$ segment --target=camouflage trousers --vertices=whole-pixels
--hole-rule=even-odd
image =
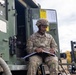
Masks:
[[[35,55],[29,58],[29,64],[28,68],[27,75],[36,75],[37,70],[40,64],[42,64],[42,59],[43,61],[42,57]],[[46,57],[44,61],[44,63],[48,66],[50,74],[51,75],[57,75],[58,73],[58,59],[55,55],[55,57],[51,56],[47,57]]]

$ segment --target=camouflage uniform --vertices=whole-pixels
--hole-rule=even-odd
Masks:
[[[34,52],[36,48],[42,47],[44,50],[49,51],[51,47],[54,48],[55,52],[57,51],[57,45],[54,39],[50,34],[46,33],[44,35],[40,35],[37,31],[37,33],[35,33],[28,39],[27,44],[27,52],[29,53],[33,53]],[[50,75],[57,75],[58,69],[58,59],[55,55],[55,57],[51,56],[48,56],[45,58],[46,57],[41,58],[43,57],[41,57],[37,55],[33,55],[35,56],[31,56],[29,59],[29,63],[27,75],[36,75],[37,70],[38,66],[42,63],[43,58],[44,58],[44,62],[48,65],[50,73]]]

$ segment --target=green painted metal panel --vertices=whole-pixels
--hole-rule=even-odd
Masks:
[[[15,13],[15,0],[8,0],[8,19],[9,29],[10,27],[9,32],[9,36],[11,36],[11,37],[15,35],[16,33],[16,28],[15,30],[16,23],[15,16],[16,18]]]
[[[0,18],[0,56],[2,56],[2,58],[6,61],[10,60],[9,59],[9,47],[8,42],[9,44],[8,37],[8,22],[2,18]]]

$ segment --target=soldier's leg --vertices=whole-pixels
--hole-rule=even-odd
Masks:
[[[42,62],[42,58],[36,55],[35,55],[29,58],[29,64],[28,68],[27,75],[36,75],[37,70],[39,66]]]
[[[49,68],[50,74],[51,75],[58,75],[58,58],[56,57],[50,56],[52,57],[47,57],[45,60],[45,61]]]

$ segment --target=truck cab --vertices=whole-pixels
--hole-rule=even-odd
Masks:
[[[44,18],[48,20],[50,24],[47,30],[48,33],[52,34],[52,35],[56,41],[58,45],[58,49],[59,48],[59,44],[58,31],[57,18],[57,14],[56,10],[52,9],[41,9],[41,6],[33,0],[1,0],[0,3],[0,53],[1,59],[2,57],[9,66],[11,70],[11,71],[15,71],[26,70],[27,68],[28,60],[22,60],[21,58],[27,55],[26,48],[26,43],[29,36],[34,33],[38,30],[35,24],[36,24],[37,20],[40,18]],[[58,50],[58,57],[60,57],[60,50]]]

